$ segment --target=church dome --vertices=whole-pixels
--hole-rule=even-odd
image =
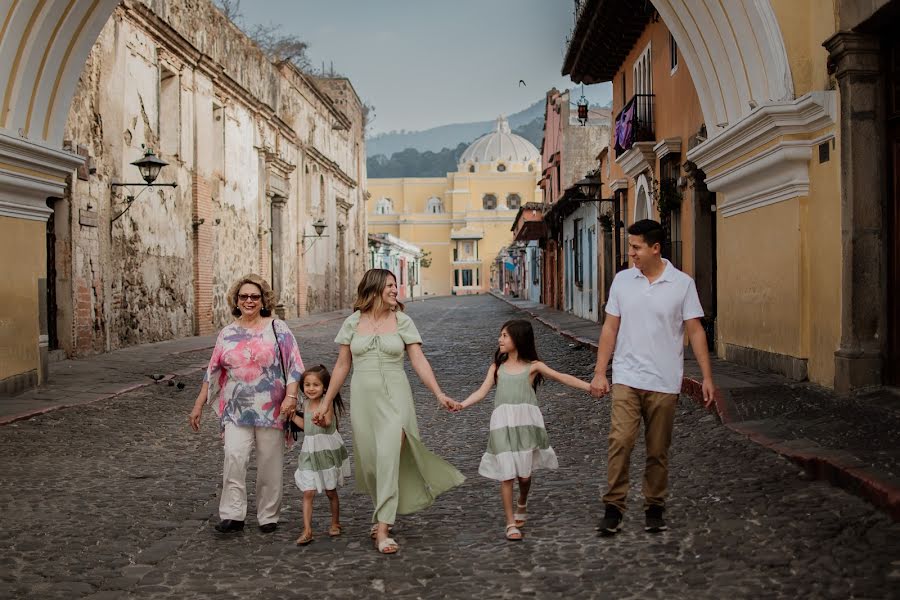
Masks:
[[[460,171],[466,164],[498,163],[507,163],[536,164],[540,163],[540,153],[534,145],[524,138],[512,133],[506,118],[502,116],[498,118],[495,130],[477,139],[465,150],[460,159]]]

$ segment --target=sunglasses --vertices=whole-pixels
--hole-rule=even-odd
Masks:
[[[262,296],[259,294],[238,294],[238,300],[243,301],[251,300],[255,302],[260,300]]]

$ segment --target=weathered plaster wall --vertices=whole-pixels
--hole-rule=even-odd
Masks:
[[[83,354],[128,345],[213,331],[231,320],[224,294],[236,277],[253,271],[280,285],[279,300],[286,317],[347,306],[365,255],[365,184],[362,104],[347,80],[338,80],[329,88],[342,106],[306,76],[289,67],[278,67],[205,0],[125,0],[102,32],[85,66],[66,127],[66,140],[90,159],[91,168],[72,176],[69,196],[57,211],[66,221],[59,223],[57,259],[61,345],[69,354]],[[128,206],[126,188],[110,189],[111,181],[139,181],[139,173],[130,163],[141,156],[143,143],[168,163],[158,181],[178,183],[178,188],[133,188],[136,198],[126,214],[111,224],[111,219]],[[307,302],[307,269],[320,274],[331,286],[341,273],[355,281]],[[304,258],[302,235],[312,232],[311,220],[326,217],[331,237],[320,240],[315,254]],[[347,228],[341,255],[326,240],[336,241],[339,223]],[[322,185],[311,186],[302,176],[311,164]],[[360,257],[356,263],[338,260],[349,255]],[[90,310],[68,310],[73,303]],[[273,202],[280,218],[273,222]]]

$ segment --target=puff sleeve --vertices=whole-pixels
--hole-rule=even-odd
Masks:
[[[414,344],[423,344],[422,339],[412,319],[403,312],[397,312],[397,322],[398,333],[403,341],[405,345]]]
[[[356,331],[357,326],[359,322],[361,313],[356,311],[343,322],[342,326],[337,335],[334,342],[341,345],[349,345]]]

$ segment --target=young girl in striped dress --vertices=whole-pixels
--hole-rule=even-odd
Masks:
[[[315,424],[312,418],[330,383],[331,377],[326,367],[320,365],[307,369],[301,376],[300,385],[304,398],[302,414],[298,413],[293,416],[293,423],[305,431],[295,476],[295,483],[303,493],[303,531],[296,541],[297,545],[306,545],[313,541],[312,524],[312,511],[315,495],[324,491],[329,500],[331,511],[330,537],[341,535],[340,512],[337,488],[343,484],[344,478],[350,476],[350,468],[347,450],[337,429],[337,418],[343,411],[343,404],[339,394],[335,396],[332,406],[325,414],[323,426]]]
[[[481,387],[460,404],[459,411],[482,400],[496,383],[495,407],[491,416],[488,446],[479,466],[479,474],[501,482],[501,495],[506,518],[506,539],[517,542],[523,538],[521,528],[525,525],[528,494],[533,470],[540,468],[554,469],[558,467],[557,458],[550,444],[536,397],[536,388],[546,377],[574,388],[589,392],[591,385],[570,375],[558,373],[539,360],[535,346],[534,333],[530,321],[516,319],[506,322],[502,327],[494,360]],[[513,509],[513,484],[516,479],[519,484],[519,494],[515,513]]]

